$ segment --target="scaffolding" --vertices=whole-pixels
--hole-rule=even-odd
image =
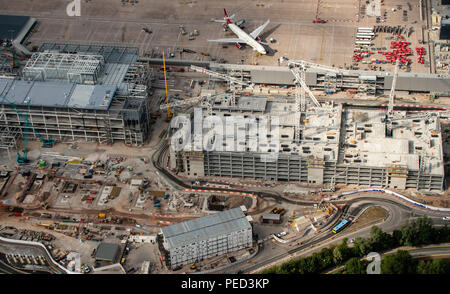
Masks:
[[[95,45],[47,44],[45,48],[46,52],[35,53],[28,61],[23,71],[24,77],[40,83],[40,87],[45,87],[47,82],[58,81],[62,85],[66,84],[76,90],[81,87],[79,92],[67,91],[63,102],[56,103],[56,99],[46,103],[40,103],[38,98],[32,95],[26,99],[34,99],[28,110],[22,103],[16,103],[17,108],[27,112],[31,126],[46,139],[51,137],[59,141],[85,141],[109,144],[120,141],[128,145],[137,146],[144,145],[149,136],[150,130],[148,87],[150,81],[148,67],[145,63],[136,62],[137,57],[133,48]],[[24,129],[24,121],[9,104],[3,104],[1,108],[0,127],[3,137],[0,138],[0,147],[7,150],[16,147],[17,131],[20,137]],[[15,94],[21,87],[10,86],[8,91],[18,99],[23,96]],[[98,91],[95,97],[95,102],[88,96],[91,89]],[[55,84],[49,83],[48,94]],[[73,84],[89,84],[82,86]],[[106,93],[103,100],[102,93]]]
[[[17,127],[13,127],[5,126],[0,128],[0,149],[5,150],[7,151],[9,159],[10,157],[11,159],[10,154],[11,150],[17,148],[17,143],[21,136],[21,129]],[[0,121],[4,121],[6,120],[6,116],[4,112],[2,112],[4,111],[0,112]]]
[[[100,55],[77,54],[44,52],[42,53],[34,53],[27,62],[23,70],[24,78],[28,79],[45,81],[48,80],[67,80],[67,81],[79,84],[96,84],[104,64],[104,58]]]

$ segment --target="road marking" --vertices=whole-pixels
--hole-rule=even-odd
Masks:
[[[321,45],[320,50],[318,62],[320,64],[322,60],[323,48],[324,43],[325,27],[322,27],[321,41]]]
[[[63,39],[66,40],[67,36],[67,34],[70,22],[69,20],[66,20],[66,23],[64,31]]]

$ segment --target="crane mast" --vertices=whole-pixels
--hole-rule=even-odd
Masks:
[[[254,88],[254,84],[252,83],[241,80],[226,74],[220,73],[214,71],[208,70],[204,68],[192,65],[191,64],[191,69],[197,72],[203,73],[216,78],[224,80],[228,82],[230,87],[232,97],[231,101],[231,105],[234,106],[236,105],[235,94],[235,90],[236,90],[235,86],[236,84],[247,87],[253,90]]]
[[[393,111],[394,105],[395,91],[398,75],[399,60],[397,59],[395,63],[394,72],[391,89],[390,91],[388,109],[386,116],[386,122],[387,134],[388,136],[392,136],[392,127]]]

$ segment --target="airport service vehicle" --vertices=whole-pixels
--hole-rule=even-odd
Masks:
[[[344,219],[344,220],[332,229],[332,231],[333,233],[337,233],[343,229],[349,224],[348,220]]]
[[[235,43],[236,47],[240,49],[243,46],[240,44],[246,44],[252,47],[253,49],[261,54],[265,54],[267,53],[265,49],[261,44],[268,45],[265,43],[261,42],[261,38],[258,37],[267,25],[269,24],[270,20],[268,20],[262,25],[257,28],[252,32],[248,34],[242,30],[239,26],[231,22],[230,18],[231,19],[234,15],[231,17],[229,17],[225,8],[224,11],[225,15],[224,20],[212,20],[218,22],[225,22],[232,32],[237,35],[238,38],[227,38],[221,39],[207,40],[210,42],[231,43]]]
[[[313,23],[325,23],[328,21],[318,18],[314,20],[313,19]]]
[[[279,233],[278,232],[277,237],[279,237],[280,238],[287,235],[287,232],[284,231]]]

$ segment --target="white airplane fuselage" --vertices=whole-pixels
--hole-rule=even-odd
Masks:
[[[266,51],[263,46],[250,36],[250,35],[243,31],[240,27],[233,23],[229,23],[228,26],[232,32],[236,34],[239,38],[243,40],[255,50],[262,54],[266,54]]]

